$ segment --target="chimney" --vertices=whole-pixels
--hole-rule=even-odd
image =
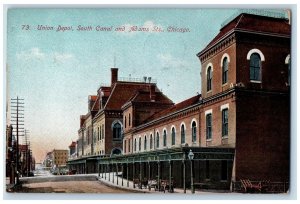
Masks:
[[[112,85],[116,82],[118,81],[118,68],[111,68],[111,85]]]
[[[151,102],[154,102],[156,97],[155,92],[155,84],[151,84],[150,87],[150,98]]]

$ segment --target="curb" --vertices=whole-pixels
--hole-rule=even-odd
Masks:
[[[142,194],[146,193],[146,194],[151,192],[147,192],[135,189],[128,188],[124,187],[118,186],[104,182],[105,181],[100,180],[97,178],[99,183],[100,183],[109,187],[123,190],[130,192],[139,193],[144,193]]]

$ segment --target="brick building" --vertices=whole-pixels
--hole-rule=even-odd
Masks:
[[[51,156],[53,160],[52,163],[52,167],[57,167],[66,166],[68,159],[68,150],[62,150],[54,149],[51,154],[53,155]]]
[[[240,13],[226,22],[215,37],[202,51],[197,54],[201,64],[201,95],[194,96],[175,105],[166,97],[151,85],[145,90],[139,90],[119,103],[120,114],[118,119],[124,132],[122,156],[111,155],[97,158],[98,170],[105,177],[107,172],[114,172],[123,171],[122,176],[130,180],[136,179],[143,180],[173,180],[177,187],[187,188],[199,185],[209,188],[235,189],[241,179],[249,179],[253,181],[268,180],[272,182],[284,183],[289,181],[290,121],[290,38],[291,28],[288,20],[282,16],[258,15],[246,13]],[[118,98],[110,97],[111,103]],[[114,129],[110,129],[110,136],[114,133]]]
[[[100,158],[123,153],[123,130],[127,128],[126,126],[127,122],[125,122],[125,127],[123,127],[123,120],[128,121],[129,126],[131,126],[132,115],[128,114],[128,118],[123,119],[123,115],[122,106],[132,99],[137,100],[143,100],[139,95],[152,94],[152,97],[156,97],[155,103],[156,107],[149,111],[145,109],[140,111],[139,117],[143,117],[142,114],[150,115],[160,111],[164,108],[174,104],[173,102],[164,95],[157,87],[155,83],[151,82],[151,78],[138,79],[132,78],[118,78],[118,68],[111,68],[111,86],[100,86],[96,95],[89,96],[88,101],[88,114],[80,116],[80,128],[78,131],[78,144],[77,146],[78,158],[69,160],[69,165],[76,169],[78,172],[85,173],[97,172],[97,160]],[[147,102],[138,102],[146,106],[147,108]],[[137,123],[137,118],[134,118],[133,124]]]

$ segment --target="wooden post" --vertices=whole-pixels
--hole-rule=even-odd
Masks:
[[[158,161],[158,190],[160,190],[160,161]]]
[[[134,180],[135,174],[135,163],[133,161],[133,177],[132,175],[133,179],[133,188],[135,188]]]
[[[122,187],[123,185],[123,179],[124,171],[123,164],[124,166],[123,162],[121,168],[122,166]]]
[[[140,160],[139,174],[140,174],[139,178],[140,182],[140,184],[139,188],[142,189],[142,163]]]
[[[116,174],[117,184],[118,186],[118,163],[116,163]]]
[[[110,181],[110,164],[108,164],[108,181]]]
[[[127,172],[127,187],[129,187],[129,164],[128,161],[126,165],[127,170],[126,174]]]
[[[183,162],[183,185],[184,193],[186,193],[186,181],[184,180],[186,180],[185,176],[186,178],[185,167],[185,160],[181,161]]]
[[[105,165],[105,174],[104,175],[106,181],[107,168],[107,165]]]
[[[171,183],[172,185],[171,181],[172,183],[172,162],[173,161],[169,160],[169,192],[172,192],[171,187],[172,187]]]
[[[114,183],[114,164],[112,164],[112,183]]]
[[[100,164],[98,163],[97,167],[98,165],[98,178],[100,178]]]

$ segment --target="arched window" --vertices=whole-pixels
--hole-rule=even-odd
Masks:
[[[151,133],[150,135],[150,149],[154,148],[153,147],[153,137]]]
[[[226,56],[223,60],[222,67],[222,84],[223,84],[227,83],[228,79],[228,59]]]
[[[207,70],[207,91],[210,91],[212,88],[212,69],[210,65]]]
[[[136,153],[136,137],[134,140],[134,150]]]
[[[127,125],[127,120],[126,115],[124,120],[125,122],[125,129]]]
[[[145,134],[144,139],[144,149],[146,152],[147,148],[147,136]]]
[[[181,126],[181,144],[184,144],[185,142],[185,128],[183,124]]]
[[[120,123],[115,123],[113,126],[113,139],[116,140],[120,140],[121,138],[121,127]]]
[[[163,132],[163,146],[166,146],[167,144],[167,134],[165,129]]]
[[[261,59],[259,54],[257,53],[253,53],[252,55],[251,53],[250,60],[250,80],[259,81],[261,81]]]
[[[141,151],[141,145],[142,141],[141,140],[141,136],[139,139],[139,151]]]
[[[159,148],[159,133],[157,131],[156,140],[156,148]]]
[[[175,129],[176,128],[172,127],[172,134],[171,132],[172,136],[172,145],[175,145],[175,141],[176,137]]]
[[[193,121],[192,126],[192,142],[196,142],[197,136],[196,138],[197,130],[196,123],[197,122]]]

